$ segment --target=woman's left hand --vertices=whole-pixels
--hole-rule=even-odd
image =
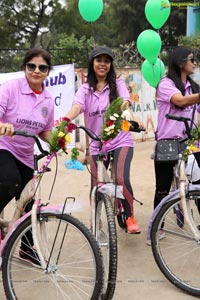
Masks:
[[[14,126],[12,124],[8,123],[1,123],[0,121],[0,135],[12,136],[14,132]]]

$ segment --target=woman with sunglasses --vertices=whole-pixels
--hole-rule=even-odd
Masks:
[[[32,138],[25,138],[21,136],[16,136],[12,137],[14,130],[18,130],[27,131],[37,135],[44,140],[48,140],[53,124],[54,114],[54,100],[45,87],[44,82],[48,75],[51,68],[51,59],[49,53],[42,49],[30,49],[25,55],[22,64],[22,68],[24,71],[24,77],[15,79],[5,82],[0,88],[0,171],[0,213],[11,200],[13,198],[19,199],[21,192],[27,183],[33,176],[33,163],[34,141]],[[34,258],[34,251],[32,254],[29,245],[32,245],[32,237],[30,233],[28,237],[23,237],[21,249],[19,254],[21,258],[26,259],[38,264],[38,260]],[[31,209],[32,205],[30,202],[25,209],[26,212]],[[27,243],[29,243],[27,248]]]
[[[156,92],[156,97],[158,108],[158,122],[156,134],[156,140],[167,139],[179,139],[184,137],[184,133],[185,127],[184,123],[165,118],[165,114],[169,114],[186,117],[193,119],[193,115],[195,112],[196,104],[200,103],[200,93],[199,85],[193,81],[190,75],[194,74],[196,64],[193,51],[184,47],[179,47],[169,54],[168,67],[167,75],[159,82]],[[156,187],[154,199],[154,209],[169,192],[173,178],[173,168],[176,162],[155,162],[154,163]],[[160,239],[165,238],[164,233],[161,229],[160,234]],[[151,242],[147,240],[147,245]]]

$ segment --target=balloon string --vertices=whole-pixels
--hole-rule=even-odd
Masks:
[[[95,37],[94,26],[93,26],[92,22],[90,22],[91,32],[91,36],[93,36],[94,38],[94,45],[95,43],[94,48],[96,46]]]

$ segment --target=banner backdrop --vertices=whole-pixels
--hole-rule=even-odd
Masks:
[[[73,63],[68,65],[54,66],[46,80],[45,85],[53,97],[54,99],[55,110],[54,117],[54,127],[59,123],[60,118],[64,116],[71,106],[74,97],[75,87],[75,76],[74,67]],[[22,77],[24,76],[24,71],[8,73],[0,73],[0,86],[4,82],[12,79]],[[75,143],[75,133],[71,134],[72,139],[72,143],[69,147],[73,146]]]

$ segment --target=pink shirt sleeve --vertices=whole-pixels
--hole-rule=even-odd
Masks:
[[[166,114],[169,114],[191,118],[193,110],[193,106],[189,106],[182,108],[175,105],[171,103],[171,97],[175,94],[180,94],[181,92],[175,85],[173,81],[169,78],[165,77],[160,82],[157,89],[157,93],[158,115],[157,138],[158,140],[167,138],[170,139],[176,138],[180,138],[184,137],[184,132],[185,128],[184,123],[175,121],[174,120],[170,120],[166,118]],[[186,88],[186,94],[190,94],[191,85],[187,81]]]
[[[116,82],[117,86],[117,89],[119,96],[123,98],[123,100],[130,101],[130,95],[125,83],[121,78],[117,78]]]

